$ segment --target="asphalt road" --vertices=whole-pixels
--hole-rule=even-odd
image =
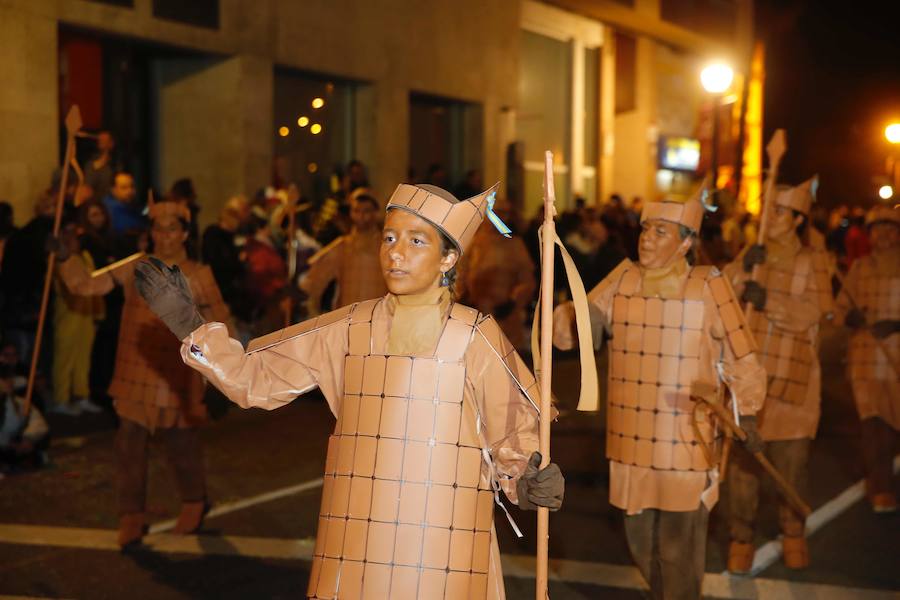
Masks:
[[[52,422],[59,434],[52,449],[53,466],[40,471],[10,477],[0,482],[0,595],[52,598],[128,599],[235,598],[302,598],[309,570],[308,559],[315,530],[326,441],[334,422],[322,398],[312,393],[275,412],[232,410],[203,430],[210,496],[217,507],[199,536],[177,536],[166,532],[166,523],[177,515],[178,503],[161,447],[153,447],[148,510],[158,532],[148,537],[146,548],[122,555],[115,546],[113,422],[109,415]],[[823,420],[811,454],[809,503],[817,510],[816,529],[809,539],[813,565],[801,572],[788,571],[776,557],[753,578],[733,578],[723,574],[728,540],[723,501],[712,514],[705,591],[710,597],[773,598],[900,598],[900,516],[875,516],[853,490],[862,473],[858,458],[858,425],[841,363],[847,341],[839,332],[823,331]],[[568,477],[564,510],[551,516],[552,599],[610,598],[640,598],[645,595],[626,548],[620,512],[608,505],[607,466],[603,456],[603,415],[574,413],[578,367],[572,355],[560,355],[554,366],[555,390],[563,411],[553,430],[553,456]],[[519,541],[499,511],[496,520],[509,598],[533,598],[530,557],[534,550],[535,514],[510,509],[525,536]],[[766,556],[778,531],[774,508],[774,493],[770,486],[763,496],[757,542]]]

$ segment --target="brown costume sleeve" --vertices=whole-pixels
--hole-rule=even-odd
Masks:
[[[290,402],[299,395],[316,387],[320,388],[335,415],[338,411],[343,385],[344,356],[347,352],[348,316],[350,307],[342,309],[268,335],[252,341],[246,354],[239,342],[229,337],[226,327],[221,323],[208,323],[195,330],[182,344],[181,354],[184,362],[201,373],[232,401],[245,408],[256,407],[272,410]]]
[[[592,337],[594,341],[595,347],[599,347],[603,338],[603,332],[608,328],[612,306],[612,299],[625,272],[635,265],[628,259],[624,259],[614,270],[587,294],[588,306],[590,314]],[[571,301],[558,306],[554,311],[553,318],[553,342],[556,347],[562,350],[567,350],[575,347],[577,337],[575,329],[575,312]]]
[[[714,275],[709,281],[709,285],[704,291],[704,302],[714,310],[707,310],[711,317],[709,324],[709,334],[711,342],[719,348],[712,354],[719,357],[717,364],[720,377],[729,387],[734,397],[741,415],[755,415],[762,407],[765,399],[767,382],[765,371],[758,359],[756,352],[756,344],[739,303],[729,282],[724,276]]]
[[[341,236],[315,254],[309,261],[310,266],[302,282],[301,287],[309,296],[309,306],[311,310],[318,313],[321,302],[321,296],[331,281],[337,278],[340,270],[340,263],[344,245],[344,237]]]
[[[851,300],[859,297],[859,289],[861,281],[861,277],[865,262],[864,258],[853,262],[849,271],[843,281],[843,285],[835,301],[834,306],[835,324],[839,326],[843,326],[847,313],[856,306]]]
[[[475,333],[466,353],[467,385],[474,398],[480,413],[483,437],[490,451],[501,487],[512,502],[517,502],[515,481],[524,473],[529,456],[538,449],[539,409],[540,400],[538,385],[533,375],[516,352],[492,317],[484,317],[477,323]]]
[[[84,262],[74,255],[56,266],[60,277],[65,286],[72,294],[80,296],[98,296],[107,294],[112,290],[116,282],[110,274],[106,273],[95,278],[91,276]]]

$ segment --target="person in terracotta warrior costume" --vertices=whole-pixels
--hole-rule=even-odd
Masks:
[[[852,265],[837,299],[837,320],[852,329],[848,366],[853,393],[861,424],[861,446],[866,475],[866,495],[876,513],[894,513],[897,509],[896,497],[892,489],[892,466],[900,425],[900,209],[878,206],[869,211],[865,221],[871,237],[872,254],[858,259]]]
[[[704,212],[700,191],[686,203],[665,201],[647,203],[642,212],[638,265],[626,258],[587,295],[595,341],[599,342],[605,332],[609,337],[608,415],[606,453],[610,461],[610,503],[624,511],[624,525],[629,548],[654,598],[700,599],[705,563],[708,514],[718,499],[717,460],[711,449],[717,429],[709,410],[693,396],[721,402],[723,385],[729,388],[751,447],[758,445],[754,416],[764,402],[766,376],[757,358],[753,338],[731,286],[714,266],[692,266],[691,254]],[[554,312],[554,344],[563,350],[575,345],[572,304],[562,304]]]
[[[178,360],[178,344],[134,288],[136,260],[98,277],[91,277],[83,262],[72,256],[60,264],[59,273],[68,290],[83,296],[107,294],[117,283],[123,286],[125,297],[113,379],[108,393],[113,397],[120,424],[116,439],[118,500],[120,517],[118,541],[122,548],[139,542],[144,534],[149,438],[157,432],[163,438],[182,501],[182,508],[175,529],[179,533],[189,533],[198,529],[208,508],[202,450],[197,428],[207,420],[203,378]],[[195,300],[197,308],[206,318],[228,323],[230,316],[209,267],[187,258],[186,246],[190,213],[185,206],[172,202],[159,202],[151,205],[149,212],[154,255],[161,264],[176,265],[184,276],[182,281]]]
[[[141,263],[138,289],[182,342],[182,358],[240,406],[275,409],[318,386],[338,420],[328,446],[318,531],[307,595],[312,598],[410,598],[455,600],[505,597],[492,513],[501,489],[521,508],[532,509],[537,505],[560,508],[564,481],[556,464],[538,470],[539,386],[492,318],[450,300],[456,262],[472,241],[477,227],[490,212],[497,186],[462,202],[435,186],[400,184],[389,201],[379,254],[381,271],[389,292],[383,297],[357,303],[251,341],[246,352],[221,323],[202,321],[178,272],[158,263]]]
[[[337,281],[337,296],[334,306],[338,307],[384,295],[387,290],[378,263],[378,251],[381,241],[381,234],[378,221],[379,205],[371,190],[367,188],[358,188],[350,194],[350,217],[353,224],[351,232],[338,238],[313,256],[309,262],[310,267],[301,280],[300,288],[310,296],[308,302],[311,315],[319,315],[322,296],[331,281]]]
[[[821,318],[831,316],[833,305],[827,256],[805,243],[812,197],[812,179],[796,187],[779,186],[768,214],[768,233],[764,245],[748,246],[724,271],[743,301],[752,303],[755,309],[750,322],[768,378],[768,389],[764,407],[758,416],[760,436],[766,445],[766,453],[775,467],[802,496],[805,486],[810,440],[815,437],[820,415],[821,377],[818,355],[818,331]],[[752,568],[754,523],[759,497],[760,466],[746,452],[734,455],[728,477],[730,536],[728,571],[747,574]],[[805,536],[805,519],[786,500],[780,499],[779,520],[783,535],[783,556],[786,566],[795,569],[804,568],[810,564]],[[761,264],[757,280],[751,282],[750,275],[755,264]]]

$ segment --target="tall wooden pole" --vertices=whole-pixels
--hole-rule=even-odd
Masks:
[[[766,148],[769,161],[769,175],[766,187],[760,220],[760,226],[757,244],[765,245],[770,211],[774,202],[776,182],[781,159],[786,149],[785,133],[783,129],[777,129]],[[755,310],[753,304],[748,302],[745,307],[745,313],[748,324]],[[750,278],[751,281],[757,281],[759,277],[759,272],[761,265],[754,263]]]
[[[31,407],[37,368],[49,299],[56,259],[56,251],[51,251],[48,256],[47,266],[41,303],[30,366],[23,411],[23,415],[28,415]],[[82,121],[78,105],[73,105],[66,116],[65,124],[67,132],[67,141],[61,176],[56,208],[53,232],[53,236],[58,238],[68,181],[68,174],[70,166],[75,158],[75,134],[81,129]]]
[[[553,306],[554,272],[554,252],[556,235],[554,218],[555,214],[555,193],[553,181],[553,154],[549,151],[545,152],[544,204],[544,220],[542,230],[541,277],[540,350],[541,355],[540,374],[541,409],[539,447],[542,457],[541,469],[550,464],[550,431],[552,404],[551,405]],[[549,598],[548,585],[549,510],[545,507],[538,507],[538,514],[536,576],[536,600],[545,600]]]

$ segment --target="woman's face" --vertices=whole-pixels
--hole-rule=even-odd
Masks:
[[[407,295],[423,293],[439,286],[442,274],[450,270],[456,263],[458,256],[457,251],[451,251],[445,256],[442,250],[440,233],[429,222],[406,210],[394,209],[387,212],[380,251],[380,264],[387,287],[390,292],[397,295]]]
[[[156,218],[152,224],[151,233],[154,251],[154,254],[162,259],[178,257],[182,252],[188,233],[182,226],[181,222],[176,217],[169,215]]]
[[[102,229],[106,224],[106,216],[102,209],[99,206],[93,205],[88,208],[87,217],[88,223],[93,230],[98,231]]]
[[[780,239],[791,234],[803,220],[801,216],[795,216],[793,210],[788,207],[780,205],[774,205],[772,210],[768,213],[768,235],[774,239]]]

